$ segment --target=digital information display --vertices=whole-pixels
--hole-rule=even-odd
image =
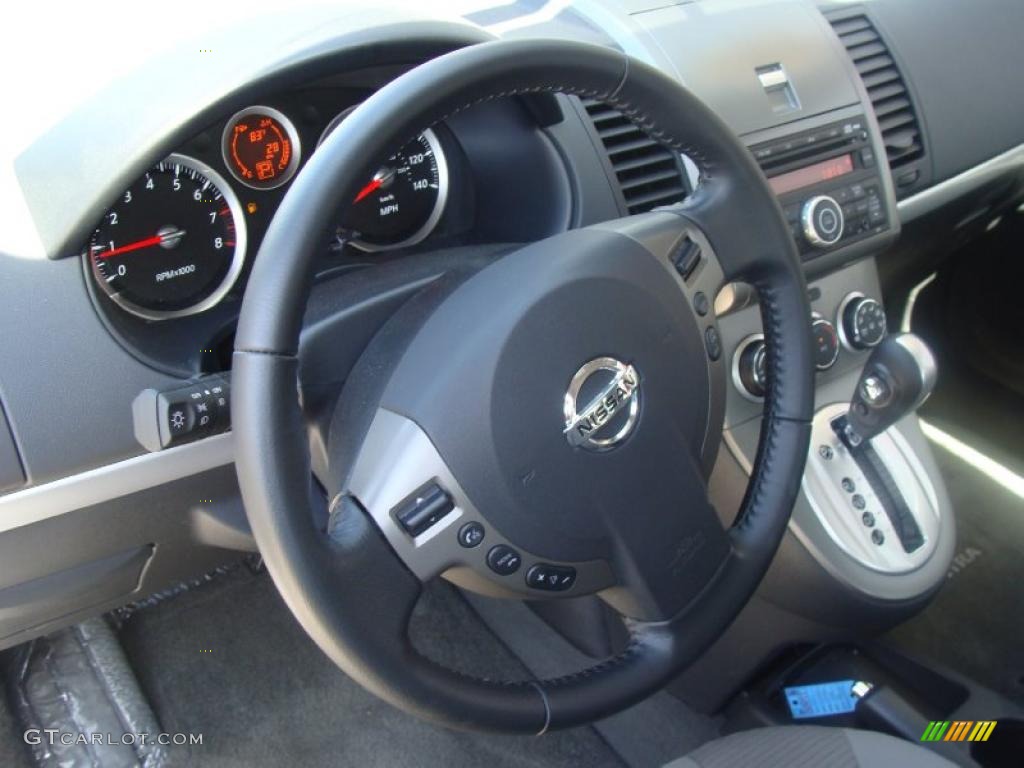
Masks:
[[[769,185],[777,195],[782,195],[792,191],[818,183],[834,179],[853,172],[854,166],[852,155],[847,154],[842,156],[834,158],[776,176],[769,179]]]
[[[236,114],[227,124],[222,141],[222,147],[225,164],[238,181],[254,189],[273,189],[287,182],[296,172],[299,162],[299,145],[298,136],[292,123],[281,112],[269,107],[250,107]]]

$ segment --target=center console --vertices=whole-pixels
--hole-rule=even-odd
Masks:
[[[900,400],[877,421],[878,431],[854,445],[845,427],[859,419],[851,409],[873,364],[894,354],[875,262],[898,238],[900,226],[893,183],[880,126],[864,83],[824,18],[807,3],[738,3],[735,12],[711,12],[705,4],[668,5],[631,17],[657,45],[654,57],[706,100],[741,138],[764,173],[786,218],[808,282],[816,383],[813,431],[805,475],[781,547],[761,587],[729,630],[677,683],[676,694],[706,712],[718,709],[767,660],[799,644],[872,637],[920,612],[944,581],[955,547],[955,521],[946,489],[909,401]],[[725,525],[731,524],[742,503],[758,449],[769,366],[757,298],[751,286],[733,285],[722,291],[715,303],[725,358],[730,366],[723,441],[708,492]],[[723,48],[735,52],[727,61],[716,54]],[[757,27],[756,39],[742,31]]]
[[[903,404],[875,424],[884,428],[869,438],[870,456],[844,437],[844,422],[877,361],[885,362],[898,338],[889,331],[874,259],[866,258],[808,281],[816,358],[814,422],[804,478],[781,547],[761,587],[726,634],[683,677],[674,691],[694,706],[712,712],[722,705],[763,663],[797,644],[869,639],[920,612],[943,583],[955,552],[955,517],[940,473],[914,411],[916,396],[899,401]],[[742,502],[757,451],[762,425],[766,354],[756,296],[735,289],[731,307],[719,306],[723,348],[733,370],[727,393],[723,446],[710,481],[710,494],[724,524],[731,523]]]
[[[878,431],[860,446],[852,446],[841,430],[861,389],[878,383],[871,372],[892,370],[903,337],[889,334],[874,262],[868,258],[809,283],[816,362],[815,414],[807,466],[790,525],[793,546],[847,592],[874,600],[905,601],[927,596],[941,581],[953,552],[953,516],[943,483],[913,411],[934,381],[935,373],[931,360],[898,372],[903,382],[927,381],[924,392],[919,384],[911,396],[889,399]],[[765,389],[765,349],[756,299],[751,297],[748,305],[728,310],[719,321],[732,372],[726,407],[725,450],[718,467],[723,517],[727,519],[739,502],[729,487],[743,488],[758,446]]]
[[[867,640],[919,612],[944,582],[955,548],[955,519],[944,484],[914,411],[934,381],[933,368],[896,365],[896,383],[888,375],[903,348],[886,315],[875,262],[899,234],[892,185],[874,117],[857,104],[747,134],[743,137],[775,192],[789,225],[808,279],[809,317],[815,356],[815,414],[806,469],[787,533],[765,581],[733,626],[679,682],[676,694],[708,712],[717,709],[759,665],[796,644],[829,642],[838,638]],[[710,494],[725,524],[730,523],[741,504],[758,448],[767,382],[767,357],[756,294],[746,286],[731,286],[716,301],[725,354],[730,363],[723,446],[711,480]],[[864,440],[850,434],[851,423],[864,432]]]

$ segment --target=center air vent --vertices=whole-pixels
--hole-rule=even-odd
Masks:
[[[688,193],[681,158],[671,150],[653,139],[619,111],[599,101],[583,100],[583,104],[605,148],[616,176],[629,213],[634,214],[651,210],[656,207],[681,201]]]
[[[924,156],[924,144],[918,121],[908,88],[885,42],[868,17],[863,13],[852,14],[840,10],[826,14],[830,22],[850,56],[867,90],[879,124],[890,166],[894,170]]]

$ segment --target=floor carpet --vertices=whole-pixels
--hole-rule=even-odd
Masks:
[[[420,766],[524,768],[535,766],[622,766],[621,759],[593,728],[581,728],[539,737],[500,737],[454,732],[422,723],[368,694],[338,670],[305,635],[281,601],[269,578],[240,568],[201,587],[132,615],[121,630],[122,642],[163,728],[169,732],[203,733],[202,745],[176,748],[171,755],[180,764],[203,766]],[[443,585],[427,592],[418,609],[412,635],[421,652],[468,672],[521,680],[529,675],[453,589]]]
[[[936,355],[939,371],[936,388],[920,410],[922,418],[1019,474],[1024,474],[1024,395],[1007,385],[1005,380],[987,375],[967,361],[971,350],[979,348],[974,337],[982,320],[974,318],[975,324],[964,323],[963,316],[973,308],[963,304],[967,300],[956,292],[956,280],[944,275],[924,288],[913,307],[912,327],[931,347]],[[1015,341],[1003,341],[1002,357],[1017,355],[1023,338],[1019,326],[1008,331]],[[986,358],[993,369],[1002,365],[1002,358]]]
[[[933,445],[957,518],[957,552],[946,583],[931,605],[921,614],[890,633],[889,639],[901,649],[935,660],[1024,705],[1024,590],[1024,499],[1000,485],[942,446]],[[964,361],[969,342],[959,336],[970,329],[954,321],[958,314],[950,309],[965,300],[947,275],[933,282],[921,292],[913,311],[912,328],[935,349],[940,371],[935,391],[919,412],[923,419],[1018,474],[1024,474],[1024,397]]]

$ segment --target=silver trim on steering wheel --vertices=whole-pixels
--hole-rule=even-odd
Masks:
[[[424,582],[440,574],[464,588],[495,597],[563,598],[595,593],[613,585],[614,579],[608,563],[601,561],[564,562],[538,556],[502,536],[473,504],[425,432],[412,420],[380,407],[374,418],[353,469],[347,490],[372,517],[396,553],[413,573]],[[419,535],[411,536],[397,522],[392,512],[411,492],[431,481],[436,482],[452,499],[454,508]],[[577,578],[570,588],[555,593],[528,588],[526,576],[537,563],[575,568]],[[522,566],[506,576],[496,573],[486,565],[487,552],[499,545],[510,546],[522,556]],[[467,548],[459,544],[457,531],[471,521],[484,525],[484,538],[481,545]]]

